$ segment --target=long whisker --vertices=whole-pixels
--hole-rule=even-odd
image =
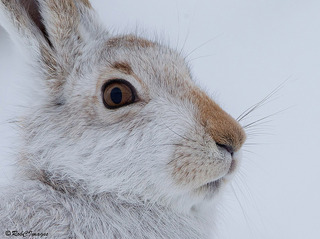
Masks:
[[[263,117],[248,124],[242,127],[245,129],[252,127],[257,125],[257,123],[264,122],[264,123],[268,123],[272,121],[273,120],[266,121],[264,120],[271,118],[273,116],[281,113],[288,110],[290,107],[287,108],[279,111],[278,111],[267,116]]]
[[[185,38],[183,44],[179,53],[179,55],[182,55],[183,49],[184,51],[185,46],[190,34],[190,29],[189,27]]]
[[[211,42],[215,40],[219,37],[219,36],[220,35],[216,36],[204,42],[197,47],[192,50],[186,55],[185,56],[184,58],[186,59],[188,57],[193,53],[204,46]]]
[[[212,56],[214,55],[212,54],[207,54],[209,55],[205,55],[193,58],[187,61],[190,62],[203,58],[213,57]]]
[[[164,124],[166,123],[162,121],[163,125],[172,132],[183,139],[185,139],[187,141],[191,141],[196,143],[197,141],[193,139],[183,136],[179,134],[172,129],[166,124]]]
[[[245,145],[244,143],[243,147],[255,145],[261,145],[261,143],[251,143],[245,142]]]
[[[195,15],[195,7],[191,18],[190,19],[189,23],[188,24],[187,33],[183,43],[183,45],[179,53],[179,55],[182,55],[182,53],[184,49],[190,34],[190,28],[191,24],[194,19]],[[195,6],[196,8],[196,5]]]
[[[180,8],[178,7],[178,3],[176,0],[176,9],[177,13],[178,29],[178,34],[177,41],[175,49],[179,50],[178,49],[178,48],[180,41]],[[180,49],[183,50],[183,49],[184,48]]]
[[[240,115],[236,120],[239,122],[245,118],[254,111],[261,107],[262,106],[269,102],[268,100],[270,100],[272,96],[273,96],[283,88],[285,84],[289,79],[287,79],[283,82],[273,90],[265,97],[260,101],[247,109],[241,114]]]
[[[249,218],[242,204],[241,203],[239,198],[236,192],[232,183],[230,184],[233,192],[239,205],[245,219],[247,224],[248,228],[250,228],[251,233],[252,233],[249,221]]]
[[[204,42],[197,47],[195,48],[191,51],[184,57],[185,59],[193,53],[201,48],[214,40],[216,40],[218,36],[216,36]]]

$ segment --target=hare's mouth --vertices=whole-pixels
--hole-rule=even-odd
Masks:
[[[200,187],[195,190],[196,194],[204,196],[204,198],[208,200],[212,199],[213,196],[217,194],[221,187],[223,183],[223,178],[220,178],[220,179],[207,183],[204,185]]]
[[[220,178],[220,179],[207,183],[205,186],[210,192],[214,192],[218,190],[221,186],[223,179],[224,178]]]
[[[224,177],[222,177],[218,179],[207,183],[199,187],[198,190],[208,192],[208,191],[211,192],[215,192],[220,189],[224,180]]]
[[[228,172],[222,177],[216,180],[209,182],[205,184],[198,189],[202,190],[200,189],[205,189],[211,193],[218,191],[222,186],[222,185],[226,178],[227,178],[234,173],[237,167],[237,161],[233,159],[229,168]]]
[[[237,168],[238,167],[238,163],[237,160],[233,159],[232,159],[229,169],[228,173],[226,174],[228,175],[233,174]]]

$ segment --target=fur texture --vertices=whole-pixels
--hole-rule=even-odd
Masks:
[[[0,222],[1,238],[6,230],[29,231],[47,233],[49,238],[210,238],[215,212],[215,201],[219,193],[234,171],[239,160],[237,152],[245,140],[245,134],[240,125],[195,85],[184,59],[180,54],[163,45],[133,35],[112,36],[100,25],[88,0],[42,0],[36,1],[0,0],[0,20],[11,36],[29,57],[42,89],[43,103],[25,116],[22,125],[23,144],[17,160],[21,178],[2,191],[0,203]],[[121,79],[131,83],[137,94],[137,101],[124,107],[109,109],[104,106],[101,90],[106,82],[113,79]]]

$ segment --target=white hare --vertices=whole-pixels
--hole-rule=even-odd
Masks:
[[[7,238],[21,232],[26,236],[36,238],[37,233],[47,233],[47,238],[183,238],[210,238],[215,212],[215,199],[236,168],[239,160],[237,156],[246,136],[241,126],[195,85],[185,60],[180,54],[161,44],[132,35],[113,36],[100,25],[88,0],[0,0],[0,22],[18,44],[28,55],[39,84],[43,86],[40,94],[45,96],[41,105],[25,115],[21,123],[23,142],[17,161],[21,178],[12,183],[9,189],[1,189],[0,210],[0,238]]]

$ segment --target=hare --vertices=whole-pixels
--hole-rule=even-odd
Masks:
[[[7,188],[1,189],[0,204],[0,223],[1,237],[7,238],[21,232],[27,237],[34,238],[42,233],[48,238],[184,238],[210,238],[215,223],[216,205],[222,190],[236,170],[240,158],[239,153],[246,136],[240,124],[224,111],[202,90],[195,83],[183,56],[165,45],[133,35],[112,35],[100,24],[89,0],[0,0],[0,22],[20,48],[26,55],[41,89],[39,93],[39,106],[27,113],[21,121],[23,143],[17,155],[18,178]]]

